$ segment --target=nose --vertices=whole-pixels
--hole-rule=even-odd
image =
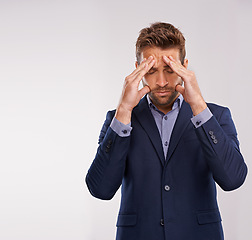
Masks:
[[[168,82],[165,76],[164,72],[160,72],[157,77],[157,79],[156,84],[161,87],[166,87],[164,86],[168,85]]]

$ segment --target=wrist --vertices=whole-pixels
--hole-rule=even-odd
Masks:
[[[132,110],[130,110],[121,105],[119,105],[117,109],[115,114],[115,118],[122,123],[126,125],[130,123],[131,122],[131,118]]]
[[[207,105],[204,100],[202,100],[195,103],[191,104],[190,105],[194,116],[195,116],[202,112],[203,111],[207,108]]]

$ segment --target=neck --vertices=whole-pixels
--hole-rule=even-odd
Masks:
[[[170,105],[163,105],[165,106],[161,105],[154,104],[158,110],[159,110],[165,114],[166,114],[172,110],[172,107],[174,102]]]

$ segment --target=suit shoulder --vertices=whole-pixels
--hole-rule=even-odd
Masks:
[[[115,110],[110,110],[108,111],[106,116],[106,120],[112,120],[115,115],[116,110],[114,109]]]
[[[226,122],[228,119],[232,119],[232,115],[230,109],[228,107],[222,106],[212,103],[207,103],[208,108],[209,108],[212,113],[216,118],[219,122],[220,119],[224,119]]]
[[[224,106],[219,105],[214,103],[207,103],[208,108],[209,108],[212,113],[223,113],[221,112],[226,111],[228,110],[229,112],[229,108]]]

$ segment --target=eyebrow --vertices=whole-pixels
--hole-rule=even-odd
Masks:
[[[169,69],[172,70],[172,68],[170,66],[166,65],[164,67],[165,69]],[[157,70],[159,68],[152,67],[149,71],[153,70]]]

